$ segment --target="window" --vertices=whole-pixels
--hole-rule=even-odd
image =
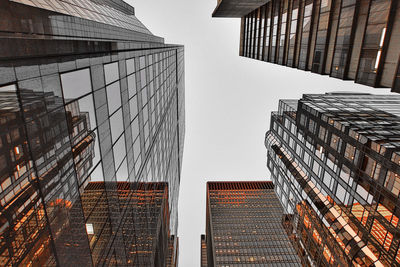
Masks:
[[[120,108],[119,110],[110,117],[110,124],[112,136],[112,142],[114,143],[116,141],[123,131],[122,112]]]
[[[129,180],[129,176],[127,166],[126,159],[124,159],[124,160],[121,165],[120,165],[118,170],[116,174],[116,177],[117,181],[127,181]]]
[[[86,223],[86,228],[87,234],[92,235],[94,234],[94,230],[93,225],[92,223]]]
[[[387,171],[387,173],[384,185],[387,189],[395,195],[398,196],[400,191],[400,180],[399,175],[391,171]]]
[[[91,92],[91,82],[90,73],[88,68],[80,70],[61,74],[61,82],[63,90],[65,102],[73,101],[71,100],[78,98]]]
[[[116,82],[106,87],[108,103],[109,114],[111,115],[114,112],[121,106],[121,102],[120,87],[119,82]]]
[[[137,93],[136,88],[136,79],[135,74],[133,74],[127,77],[128,87],[128,92],[129,98],[131,98]]]
[[[136,117],[138,113],[138,109],[137,96],[134,96],[129,102],[130,111],[131,119],[132,120]]]
[[[118,140],[113,147],[114,156],[115,166],[116,170],[118,168],[122,161],[125,157],[126,153],[125,146],[125,142],[124,135],[122,135]]]
[[[104,71],[106,84],[109,84],[119,79],[119,73],[118,66],[118,62],[113,62],[115,63],[112,63],[104,65]]]
[[[134,58],[130,58],[132,59],[127,59],[126,61],[127,75],[131,74],[135,72],[135,62]]]
[[[140,132],[139,128],[138,117],[136,117],[132,122],[131,126],[132,136],[133,141],[135,141],[137,137],[138,137]]]

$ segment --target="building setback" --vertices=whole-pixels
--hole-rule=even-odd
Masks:
[[[154,35],[135,17],[135,9],[121,0],[81,0],[77,1],[51,0],[6,0],[0,2],[0,152],[0,266],[176,266],[178,253],[177,222],[177,206],[185,129],[184,118],[184,46],[164,44],[164,39]],[[140,218],[137,225],[131,221],[133,217]]]
[[[353,80],[358,83],[374,87],[391,87],[393,92],[400,92],[400,5],[397,0],[288,0],[250,1],[252,5],[243,5],[248,1],[228,0],[220,0],[213,13],[213,17],[241,17],[240,47],[239,52],[240,56],[247,57],[313,72],[345,80]]]
[[[202,235],[201,264],[208,267],[264,265],[275,266],[302,266],[282,226],[283,210],[273,190],[273,182],[207,182],[206,235]]]
[[[398,198],[400,191],[400,96],[344,93],[331,93],[323,95],[305,95],[299,100],[280,100],[278,112],[273,112],[271,118],[271,129],[266,135],[265,145],[268,151],[268,165],[276,191],[286,214],[284,225],[304,265],[331,266],[400,266],[400,257],[398,227],[400,212]]]

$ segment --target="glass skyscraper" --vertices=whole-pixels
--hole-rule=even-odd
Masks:
[[[174,236],[170,236],[169,223],[168,186],[166,182],[117,182],[117,187],[118,191],[110,197],[124,209],[122,228],[124,242],[115,247],[115,250],[124,250],[127,258],[126,266],[148,266],[173,267],[176,260],[173,247]],[[86,218],[86,226],[94,262],[102,262],[102,259],[108,255],[102,253],[106,250],[107,242],[111,235],[110,214],[107,210],[107,202],[111,198],[106,195],[105,189],[108,185],[104,182],[90,182],[81,196],[82,203],[85,213],[90,215]],[[107,259],[110,265],[119,265],[115,258]]]
[[[392,87],[392,91],[400,93],[400,6],[398,0],[267,0],[260,1],[219,0],[216,8],[213,13],[213,17],[241,17],[240,49],[238,53],[242,56],[326,75],[345,80],[353,80],[357,83],[375,87]]]
[[[135,16],[134,8],[120,0],[6,0],[0,2],[0,201],[0,266],[145,266],[143,255],[152,260],[151,266],[175,266],[178,252],[177,223],[177,206],[185,129],[184,100],[184,46],[164,44],[164,39],[152,34]]]
[[[207,182],[206,230],[206,235],[201,235],[201,266],[217,267],[232,266],[301,266],[300,261],[288,238],[282,225],[283,210],[274,192],[273,182]]]
[[[299,100],[280,100],[278,112],[272,112],[270,130],[266,135],[265,145],[268,151],[268,165],[276,192],[284,208],[285,216],[284,225],[304,265],[331,266],[398,266],[400,262],[400,240],[398,234],[400,207],[398,200],[400,189],[400,96],[347,93],[331,93],[322,95],[305,95]]]

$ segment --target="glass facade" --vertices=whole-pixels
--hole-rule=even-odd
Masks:
[[[399,140],[400,132],[400,97],[392,95],[378,95],[343,93],[332,93],[323,95],[305,95],[299,100],[280,100],[278,112],[273,112],[271,118],[271,130],[267,132],[265,142],[268,152],[268,165],[277,194],[287,215],[284,224],[304,265],[333,266],[398,266],[400,262],[400,254],[399,241],[397,237],[399,212],[398,197],[400,190],[398,178],[400,174]]]
[[[164,44],[163,39],[153,35],[135,17],[133,7],[119,0],[85,0],[73,1],[53,0],[11,1],[7,0],[0,3],[1,30],[0,67],[0,213],[0,266],[110,266],[125,265],[144,266],[141,261],[151,253],[155,266],[175,266],[178,251],[177,224],[177,206],[185,129],[184,98],[184,46]],[[155,211],[151,205],[136,206],[139,197],[130,198],[126,195],[137,194],[138,188],[154,193],[153,187],[140,185],[162,183],[167,197],[162,210],[164,235],[160,235],[160,251],[150,250],[151,244],[141,250],[143,237],[134,236],[135,223],[139,223],[143,233],[153,231],[150,224],[153,219],[144,217],[142,222],[132,222],[133,213],[147,213]],[[101,185],[94,194],[93,184]]]
[[[174,241],[174,236],[169,236],[169,221],[168,186],[166,182],[117,182],[117,194],[113,194],[111,198],[107,196],[105,189],[108,185],[104,182],[90,182],[86,187],[84,192],[81,196],[82,205],[84,208],[86,223],[86,229],[88,236],[92,256],[95,263],[100,263],[108,260],[109,264],[113,261],[112,257],[107,260],[107,240],[112,234],[110,214],[107,212],[108,208],[107,203],[110,199],[119,204],[119,208],[124,210],[122,227],[123,237],[123,242],[115,245],[113,254],[117,250],[125,251],[127,259],[125,266],[175,266],[168,264],[168,261],[174,260],[174,250],[169,248]]]
[[[222,267],[227,266],[300,266],[300,262],[282,226],[283,210],[274,192],[272,182],[207,182],[206,235],[201,237],[202,251],[202,266]]]
[[[395,92],[400,92],[398,71],[400,50],[400,5],[397,0],[369,0],[365,1],[351,0],[272,0],[265,3],[260,2],[256,8],[242,15],[242,23],[246,27],[241,27],[240,46],[240,56],[256,59],[326,75],[346,80],[353,80],[358,83],[374,87],[389,87]],[[237,17],[220,5],[216,8],[219,12],[218,17]],[[237,11],[247,5],[247,1],[236,1],[222,0],[236,6]],[[257,49],[264,43],[264,51]],[[257,23],[264,18],[266,19],[266,23]],[[259,34],[261,29],[266,34]]]

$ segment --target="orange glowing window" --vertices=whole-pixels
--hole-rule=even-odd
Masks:
[[[332,254],[327,246],[325,245],[324,249],[323,254],[326,260],[329,264],[333,264],[334,260],[332,256]]]
[[[361,223],[365,226],[366,225],[369,213],[368,210],[365,209],[364,212],[363,217],[361,221]]]
[[[306,228],[310,228],[311,224],[311,223],[307,215],[304,215],[304,224]]]
[[[365,226],[366,224],[369,213],[363,206],[358,203],[354,203],[351,211],[354,216]]]
[[[400,247],[397,252],[396,259],[397,262],[400,263]]]
[[[393,235],[389,232],[388,232],[385,240],[384,247],[388,252],[393,239]]]
[[[296,208],[300,216],[304,215],[303,214],[303,210],[301,206],[302,205],[297,204],[299,205],[296,205]]]
[[[320,236],[320,235],[316,229],[314,229],[313,232],[313,237],[316,242],[320,245],[321,245],[322,240]]]
[[[218,192],[218,196],[216,197],[218,202],[218,204],[237,204],[237,205],[245,203],[246,197],[246,193],[244,192],[233,192],[230,190],[222,190]]]
[[[393,215],[393,213],[386,208],[386,207],[381,204],[379,204],[377,208],[377,211],[389,222],[391,222],[394,227],[396,227],[398,223],[399,218],[398,220],[397,216]]]
[[[373,224],[372,226],[371,233],[381,245],[384,245],[385,237],[386,237],[387,231],[383,225],[378,222],[379,221],[375,219]]]

